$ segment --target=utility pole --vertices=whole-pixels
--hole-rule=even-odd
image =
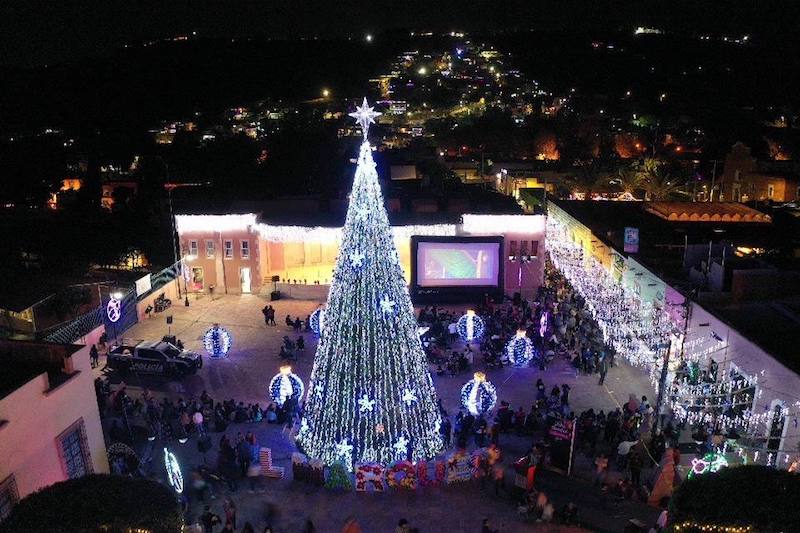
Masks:
[[[174,265],[178,265],[178,276],[183,276],[182,269],[183,264],[182,257],[179,264],[179,243],[176,226],[176,220],[173,208],[172,197],[172,191],[177,188],[190,187],[202,187],[203,183],[176,183],[168,182],[163,185],[168,193],[168,203],[172,227],[173,252],[174,256]],[[184,279],[185,289],[185,306],[189,306],[188,293],[188,287]],[[177,281],[178,297],[182,297],[180,284],[180,280]]]
[[[662,406],[665,400],[665,391],[667,384],[668,370],[670,358],[672,340],[669,340],[665,343],[658,344],[659,349],[666,348],[663,358],[663,363],[660,375],[658,392],[655,410],[655,418],[651,433],[651,438],[655,437],[656,433],[661,429],[662,420],[661,413]],[[679,354],[680,359],[683,360],[684,354],[685,342],[690,318],[691,302],[688,297],[684,297],[684,301],[682,305],[684,308],[684,325]]]

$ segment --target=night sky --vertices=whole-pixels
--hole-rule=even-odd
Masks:
[[[330,37],[361,36],[365,33],[394,29],[466,30],[470,31],[530,28],[547,29],[569,28],[575,31],[626,30],[640,24],[653,25],[681,32],[747,32],[773,39],[797,39],[796,28],[800,15],[800,3],[792,0],[761,0],[757,2],[740,0],[642,1],[558,0],[373,0],[332,0],[324,1],[280,0],[205,2],[185,0],[86,0],[62,2],[51,0],[6,0],[0,3],[0,65],[31,66],[107,54],[124,45],[197,31],[203,37],[242,37],[258,35],[285,38],[307,35]]]

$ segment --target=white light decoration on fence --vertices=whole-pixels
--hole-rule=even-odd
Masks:
[[[478,214],[464,214],[462,217],[462,231],[470,234],[504,234],[508,233],[515,234],[520,234],[543,233],[545,230],[545,223],[546,217],[542,215],[500,215]]]

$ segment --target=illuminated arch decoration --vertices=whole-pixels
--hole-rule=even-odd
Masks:
[[[691,469],[688,474],[688,478],[690,479],[696,476],[719,471],[720,469],[728,467],[728,463],[726,459],[722,454],[716,453],[707,453],[701,458],[693,458]]]
[[[164,461],[167,474],[167,479],[169,483],[178,494],[182,493],[184,489],[184,480],[179,463],[175,455],[166,448],[164,448]]]
[[[476,314],[474,310],[468,310],[465,315],[461,316],[457,323],[457,330],[461,338],[468,343],[478,341],[482,338],[485,328],[484,320]]]
[[[116,298],[112,296],[109,300],[106,307],[106,313],[108,318],[110,322],[115,323],[119,321],[121,317],[122,313],[121,311],[122,303],[121,299]]]
[[[468,410],[472,415],[477,416],[481,415],[489,411],[495,406],[497,399],[496,387],[490,382],[486,380],[485,374],[481,372],[476,372],[472,380],[468,381],[461,389],[461,400],[462,406]]]
[[[218,325],[220,324],[215,324],[205,332],[203,339],[203,345],[210,355],[215,358],[221,358],[226,356],[232,347],[233,339],[231,333],[225,328]]]
[[[536,351],[532,340],[528,337],[524,329],[519,329],[511,340],[509,340],[505,348],[507,357],[512,364],[516,366],[525,366],[536,356]]]
[[[324,328],[324,320],[325,310],[321,307],[319,307],[310,315],[309,320],[309,325],[313,333],[318,336],[321,336]]]
[[[280,367],[279,373],[274,376],[270,382],[269,386],[270,396],[272,400],[281,406],[290,398],[294,398],[298,403],[304,394],[304,386],[302,381],[296,374],[292,373],[292,366],[285,365]]]

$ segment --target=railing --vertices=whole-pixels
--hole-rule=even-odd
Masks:
[[[56,327],[49,331],[41,332],[45,341],[64,344],[72,344],[96,328],[103,324],[103,308],[100,306],[85,314],[66,324]]]

